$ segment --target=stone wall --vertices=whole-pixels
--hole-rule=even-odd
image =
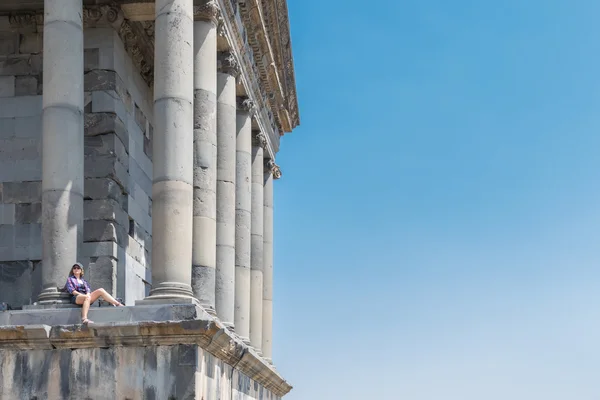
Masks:
[[[40,398],[65,399],[70,398],[103,400],[165,399],[180,400],[186,399],[257,400],[279,400],[280,398],[250,378],[196,345],[180,345],[169,346],[127,347],[38,350],[0,350],[0,398],[18,398],[29,399]]]
[[[84,233],[79,257],[86,267],[86,277],[93,287],[103,287],[129,304],[145,296],[149,290],[151,249],[152,105],[152,93],[136,70],[114,28],[86,29],[84,33],[85,146]],[[30,27],[19,31],[5,25],[0,18],[0,300],[17,307],[34,302],[41,289],[41,190],[42,168],[41,160],[42,66],[43,36]]]

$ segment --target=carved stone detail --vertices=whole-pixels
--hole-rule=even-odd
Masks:
[[[220,12],[220,8],[216,0],[205,0],[203,5],[198,6],[194,6],[194,20],[207,20],[212,22],[217,25],[219,22]]]
[[[256,108],[254,102],[250,99],[246,97],[238,97],[237,100],[237,107],[239,110],[246,111],[250,113],[250,115],[254,115],[256,111]]]
[[[219,72],[227,74],[237,78],[240,72],[240,66],[236,58],[234,53],[230,51],[226,51],[218,54],[217,68]]]
[[[280,179],[282,175],[281,169],[280,168],[272,159],[268,159],[268,160],[265,165],[266,169],[272,174],[274,179]]]
[[[254,131],[256,132],[253,132],[252,142],[253,146],[259,146],[263,148],[264,149],[266,149],[267,145],[267,141],[266,137],[263,132],[258,131]]]

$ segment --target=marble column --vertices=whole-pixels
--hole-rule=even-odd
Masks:
[[[262,338],[262,351],[263,355],[268,362],[272,362],[272,332],[273,310],[273,180],[278,179],[281,175],[279,168],[272,160],[268,160],[265,165],[264,178],[263,208],[264,212],[263,219],[263,311]]]
[[[194,7],[194,171],[193,230],[192,265],[192,286],[194,295],[209,313],[215,314],[216,256],[216,199],[217,165],[217,138],[216,123],[217,109],[216,102],[217,80],[217,21],[219,10],[215,1],[205,0],[203,5]]]
[[[43,65],[42,168],[42,291],[39,297],[40,303],[53,303],[59,301],[60,297],[59,287],[63,287],[71,267],[78,259],[78,249],[82,242],[83,220],[83,185],[84,181],[83,160],[83,104],[84,100],[83,83],[83,49],[82,0],[46,0],[44,4]]]
[[[233,329],[234,325],[235,291],[235,222],[236,140],[236,78],[238,74],[238,65],[234,54],[230,52],[222,52],[218,54],[217,93],[217,199],[216,256],[216,281],[215,302],[217,315],[226,326]]]
[[[152,243],[152,288],[149,299],[166,300],[181,298],[192,298],[191,275],[193,220],[193,165],[194,145],[193,141],[194,51],[192,44],[194,37],[193,0],[156,0],[155,37],[154,108],[153,180],[152,191],[153,238]]]
[[[250,321],[250,299],[251,277],[250,271],[251,261],[251,215],[252,197],[251,168],[252,158],[251,154],[252,148],[251,114],[252,104],[248,98],[238,98],[237,125],[236,170],[236,209],[235,266],[235,327],[237,334],[249,345]]]
[[[262,133],[258,133],[253,137],[252,156],[252,186],[251,229],[251,291],[250,309],[250,343],[260,354],[262,345],[263,287],[263,194],[264,177],[263,176],[263,150],[266,145],[266,139]]]

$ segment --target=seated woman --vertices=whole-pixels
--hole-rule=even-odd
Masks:
[[[102,288],[96,290],[92,292],[88,283],[88,282],[83,279],[84,273],[82,264],[76,262],[73,266],[67,279],[66,287],[68,292],[71,294],[71,303],[79,305],[82,305],[82,320],[83,324],[94,323],[87,318],[89,307],[100,297],[114,306],[124,306],[120,302],[115,299]]]

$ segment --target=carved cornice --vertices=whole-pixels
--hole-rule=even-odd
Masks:
[[[255,111],[256,111],[254,102],[250,99],[247,97],[237,97],[237,109],[239,110],[248,112],[251,116],[254,115]]]
[[[204,0],[204,4],[199,5],[194,7],[194,20],[206,20],[212,22],[216,25],[218,25],[220,14],[220,8],[216,0]]]
[[[267,147],[267,141],[266,137],[263,132],[258,131],[254,131],[253,134],[252,141],[252,145],[255,146],[259,146],[264,149],[268,148]]]
[[[227,74],[237,78],[240,72],[240,66],[234,53],[230,51],[227,51],[218,53],[217,62],[217,68],[219,72]]]

